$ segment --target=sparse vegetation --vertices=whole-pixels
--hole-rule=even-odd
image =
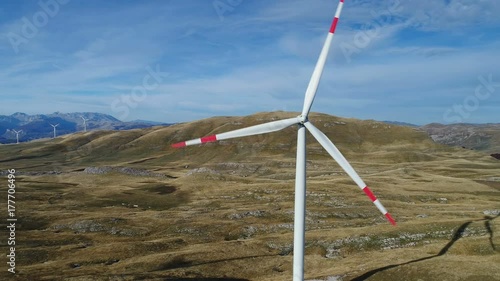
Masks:
[[[51,140],[0,146],[0,164],[18,170],[19,264],[17,277],[21,280],[56,280],[62,278],[70,280],[289,280],[292,273],[295,130],[287,130],[255,139],[239,139],[178,150],[169,148],[168,144],[184,139],[255,124],[273,119],[291,117],[297,113],[273,112],[244,117],[206,119],[196,123],[121,132],[78,133]],[[500,169],[498,161],[487,154],[435,144],[422,132],[409,128],[380,123],[315,114],[310,117],[334,140],[397,220],[398,227],[390,226],[339,167],[312,139],[308,137],[308,181],[306,226],[306,279],[311,280],[499,280],[500,222]],[[8,276],[0,273],[0,279]]]

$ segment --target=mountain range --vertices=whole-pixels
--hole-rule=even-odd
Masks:
[[[124,122],[117,119],[110,115],[98,113],[86,112],[64,113],[57,112],[50,114],[42,114],[30,115],[18,112],[8,116],[4,115],[0,115],[0,143],[16,143],[16,135],[14,131],[23,130],[19,135],[19,141],[24,142],[37,139],[53,137],[53,129],[50,124],[59,124],[56,129],[57,135],[63,135],[85,130],[82,117],[86,119],[87,130],[123,130],[152,127],[158,125],[171,125],[168,124],[142,120]]]

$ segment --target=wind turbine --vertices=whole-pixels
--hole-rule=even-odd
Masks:
[[[333,143],[329,140],[327,136],[313,125],[308,118],[316,93],[334,34],[343,6],[345,0],[339,0],[335,15],[325,42],[306,91],[303,107],[301,114],[296,117],[262,124],[223,133],[177,143],[173,144],[172,147],[177,148],[193,145],[253,135],[269,133],[281,130],[293,125],[298,125],[295,191],[294,237],[293,274],[293,281],[300,281],[304,280],[305,216],[306,176],[306,128],[313,136],[364,192],[391,224],[396,225],[395,221],[361,178]]]
[[[19,144],[19,133],[23,132],[21,131],[23,130],[18,130],[20,131],[13,130],[16,134],[16,144]]]
[[[84,131],[85,133],[87,130],[86,121],[90,119],[86,119],[82,116],[79,117],[81,117],[83,121]]]
[[[54,125],[49,123],[53,128],[53,138],[57,137],[56,136],[56,128],[59,124]]]

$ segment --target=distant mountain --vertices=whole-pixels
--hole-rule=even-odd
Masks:
[[[85,130],[84,129],[82,116],[86,119],[87,131],[96,130],[126,130],[140,128],[145,128],[160,125],[172,125],[170,124],[141,120],[127,122],[123,122],[110,115],[98,113],[87,112],[63,113],[57,112],[45,115],[46,114],[29,115],[21,112],[17,112],[9,116],[0,115],[0,143],[12,143],[16,141],[16,135],[13,130],[23,130],[19,135],[20,142],[43,138],[48,138],[53,136],[53,129],[49,124],[59,124],[56,129],[58,135],[63,135]]]
[[[162,125],[166,125],[165,123],[153,121],[143,120],[137,119],[139,120],[135,120],[128,122],[131,123],[135,123],[148,124],[153,126]]]
[[[464,148],[484,151],[494,153],[500,152],[500,124],[455,124],[445,125],[436,123],[432,123],[427,125],[419,127],[419,128],[427,133],[435,142],[448,145],[459,146]]]
[[[395,121],[381,121],[388,124],[404,126],[413,127],[419,127],[419,125],[412,124],[410,123]]]
[[[446,125],[437,123],[433,123],[422,126],[409,123],[394,121],[381,121],[388,124],[412,127],[418,129],[427,133],[431,139],[437,143],[453,146],[458,146],[463,148],[483,151],[491,153],[500,153],[500,123],[478,124],[471,124],[467,123],[453,124]]]

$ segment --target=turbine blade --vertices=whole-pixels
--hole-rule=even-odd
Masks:
[[[375,205],[378,209],[389,221],[392,225],[396,225],[395,221],[376,197],[370,189],[359,176],[346,159],[337,148],[329,139],[325,134],[318,129],[310,122],[303,123],[310,132],[316,139],[334,159],[343,169],[356,183],[360,189],[362,189],[365,193]]]
[[[276,121],[266,123],[249,127],[236,130],[214,135],[212,135],[200,138],[177,143],[173,144],[172,147],[177,148],[185,147],[186,146],[218,141],[218,140],[222,140],[241,137],[273,132],[281,130],[295,124],[299,123],[299,121],[296,117],[292,118]]]
[[[306,91],[304,103],[302,112],[302,116],[307,117],[309,113],[316,94],[326,61],[331,44],[336,28],[343,6],[345,0],[339,0],[339,3],[335,15],[325,42],[312,75],[308,86]]]

